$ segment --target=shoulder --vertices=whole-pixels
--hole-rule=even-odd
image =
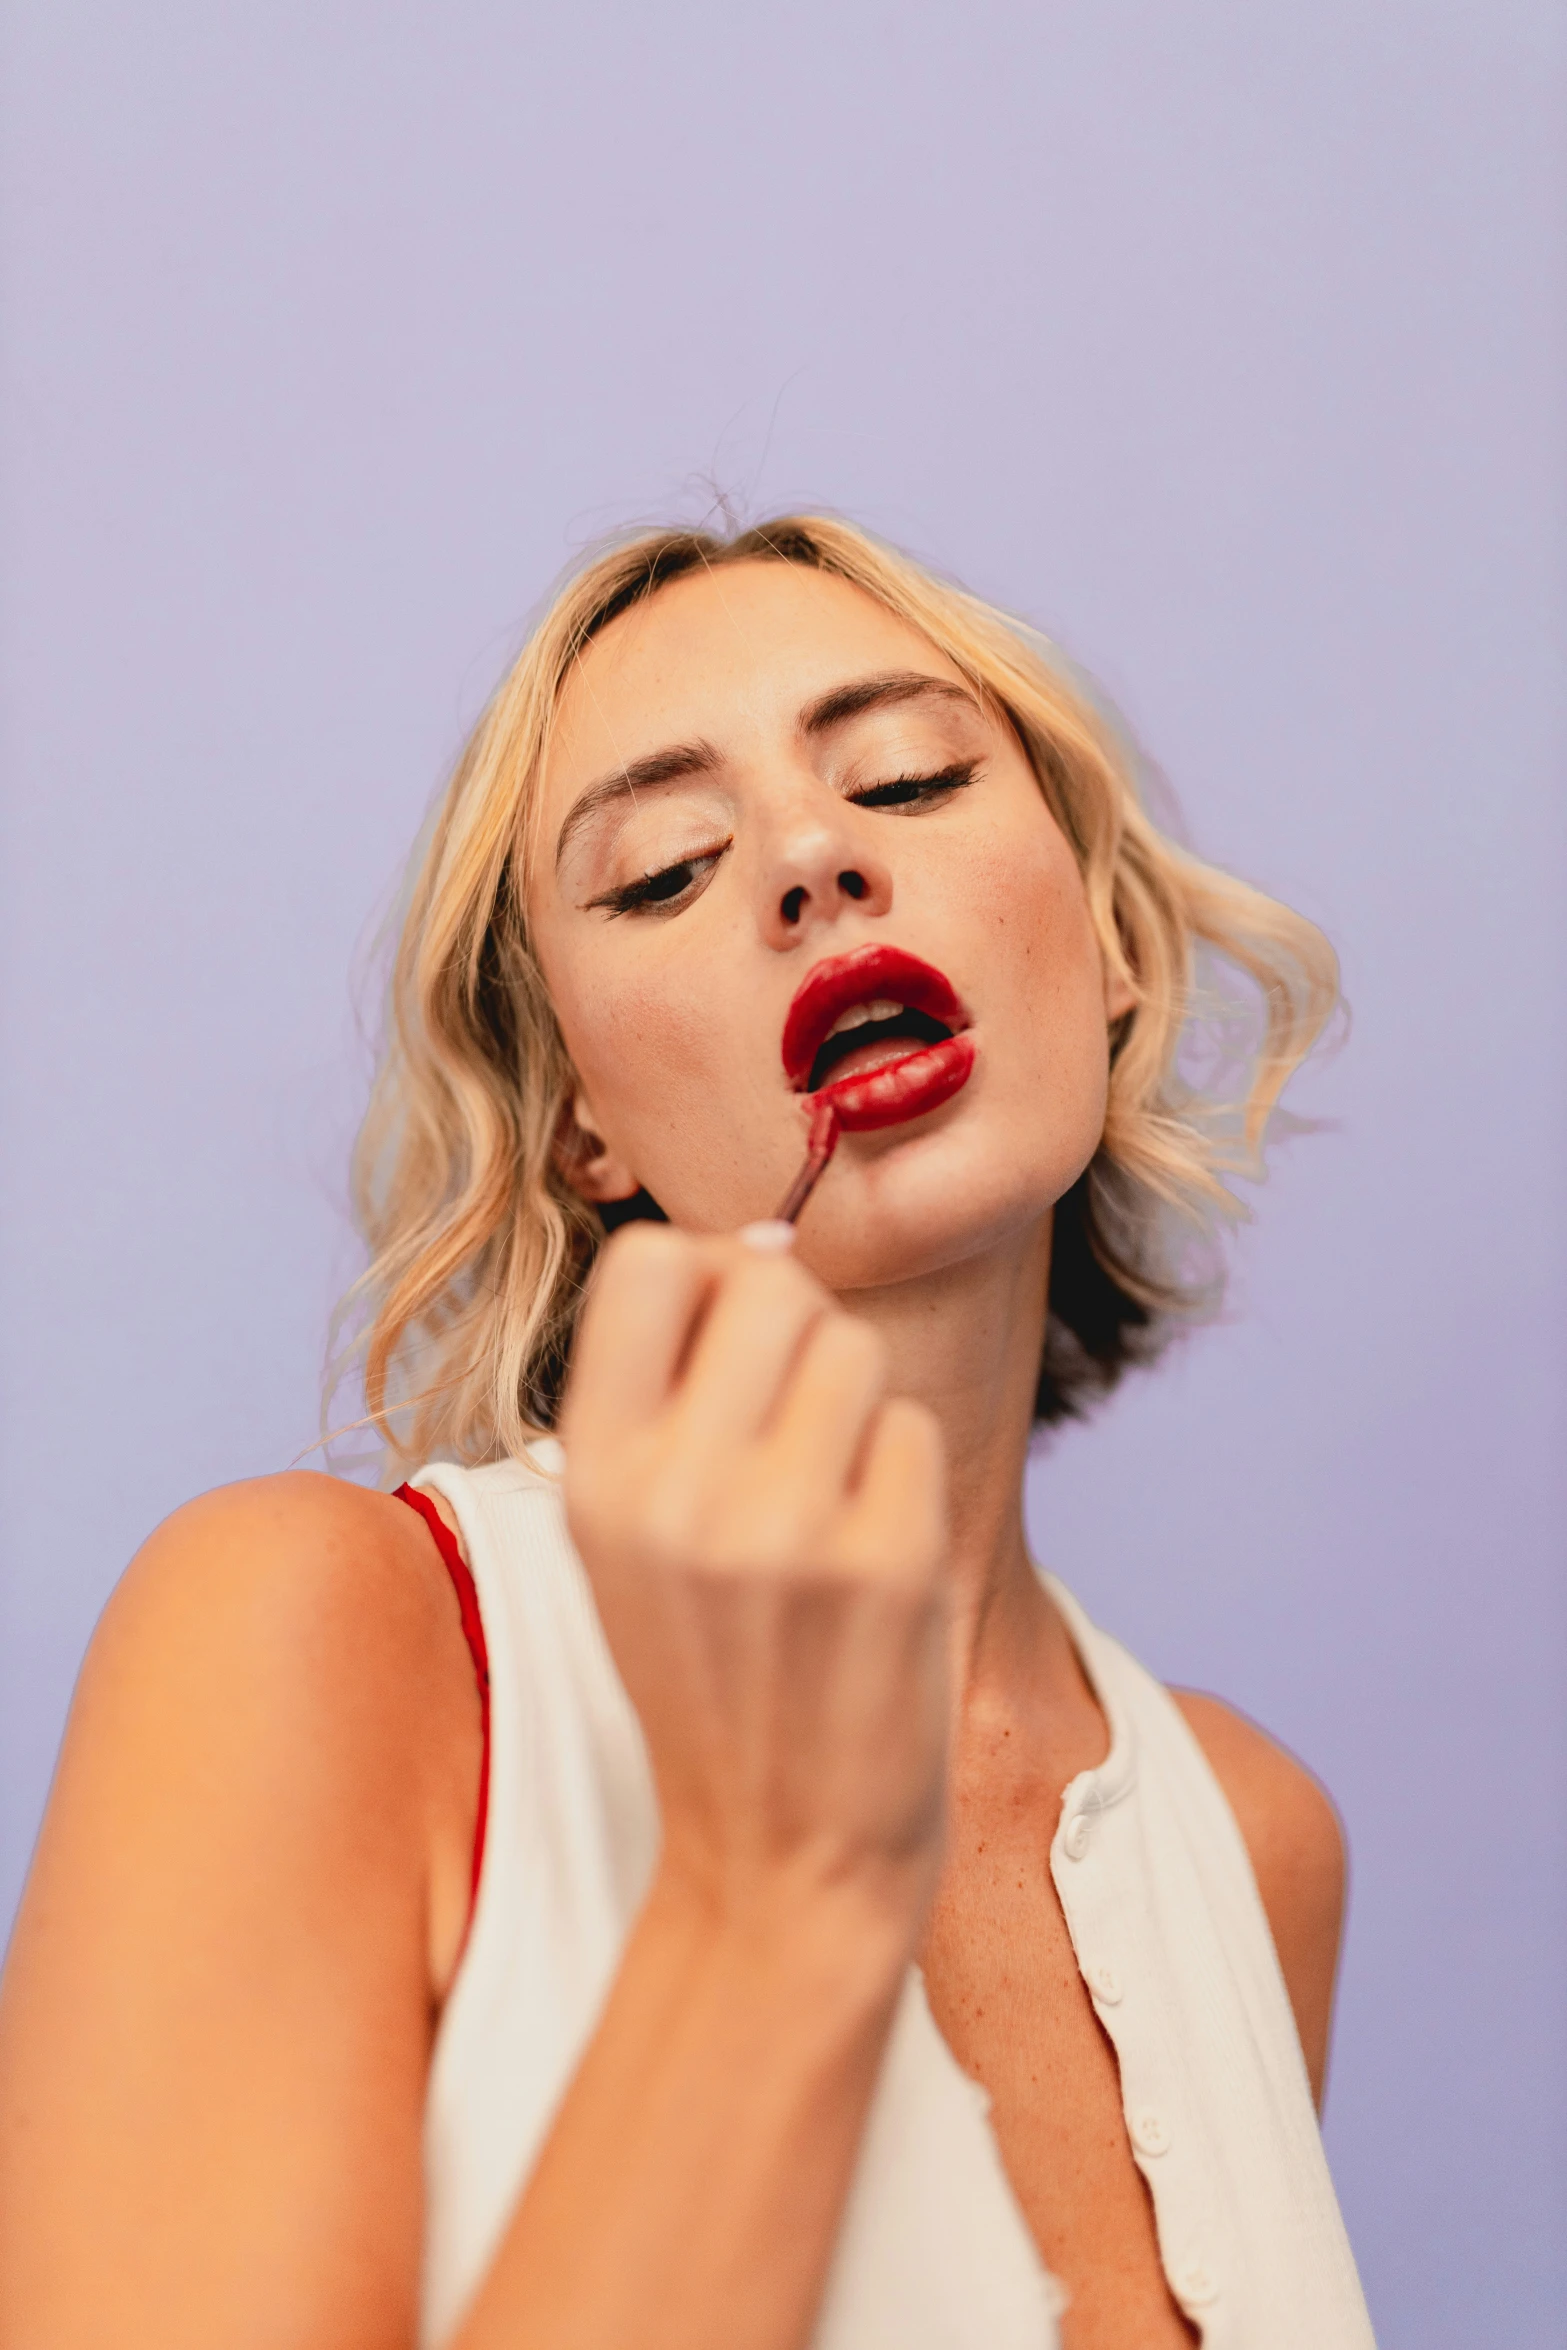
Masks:
[[[1347,1851],[1341,1819],[1326,1789],[1302,1763],[1243,1714],[1209,1694],[1176,1689],[1171,1693],[1220,1784],[1246,1845],[1292,2003],[1314,2090],[1321,2101],[1347,1884]]]
[[[1309,1902],[1342,1901],[1346,1870],[1345,1838],[1338,1812],[1321,1782],[1290,1752],[1239,1711],[1208,1693],[1175,1689],[1170,1693],[1197,1739],[1236,1816],[1258,1877]]]
[[[265,1685],[269,1699],[342,1716],[350,1731],[372,1738],[386,1709],[396,1714],[437,1696],[444,1666],[461,1656],[449,1585],[428,1531],[403,1502],[316,1474],[293,1472],[219,1488],[181,1507],[150,1535],[113,1594],[94,1640],[84,1682],[119,1672],[132,1652],[138,1668],[173,1678],[215,1670],[233,1695]]]
[[[263,1853],[281,1835],[280,1868],[356,1877],[375,1869],[435,1880],[421,1891],[432,1903],[432,1965],[440,1971],[443,1942],[459,1941],[465,1916],[464,1826],[477,1802],[478,1699],[451,1587],[426,1526],[403,1502],[314,1473],[289,1473],[224,1487],[182,1506],[143,1545],[109,1602],[84,1665],[61,1764],[60,1793],[113,1776],[142,1836],[200,1835],[216,1807]]]

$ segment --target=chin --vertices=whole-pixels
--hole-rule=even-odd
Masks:
[[[843,1167],[844,1150],[802,1220],[798,1248],[801,1260],[837,1293],[882,1288],[933,1276],[992,1256],[1013,1260],[1027,1251],[1059,1200],[1089,1164],[1099,1140],[1099,1130],[1071,1139],[1054,1137],[1044,1153],[989,1148],[977,1120],[968,1134],[957,1121],[945,1136],[925,1138],[931,1147],[888,1148]]]

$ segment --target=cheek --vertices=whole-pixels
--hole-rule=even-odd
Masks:
[[[974,845],[970,901],[991,953],[981,970],[986,990],[1006,999],[1007,1013],[1024,1015],[1023,1034],[1039,1033],[1029,1014],[1065,1043],[1067,1033],[1084,1035],[1095,1048],[1103,1048],[1105,1031],[1102,966],[1081,877],[1072,851],[1048,817],[1043,823],[999,832]]]
[[[726,1039],[713,1007],[724,1002],[726,990],[701,987],[690,957],[661,960],[628,959],[608,971],[596,957],[568,958],[545,972],[567,1048],[607,1137],[635,1161],[652,1133],[681,1126],[691,1140],[695,1104],[709,1098],[723,1074]]]
[[[976,1008],[987,1035],[997,1084],[990,1098],[1010,1140],[998,1159],[1054,1198],[1091,1158],[1102,1134],[1108,1091],[1109,1051],[1102,964],[1079,868],[1066,840],[1047,818],[1045,824],[1009,827],[1005,837],[986,842],[974,865],[972,898],[977,941]]]
[[[696,1007],[679,987],[663,983],[656,972],[634,971],[613,975],[586,971],[564,975],[566,985],[551,984],[558,1015],[573,1062],[595,1096],[616,1094],[628,1086],[636,1092],[640,1075],[656,1078],[665,1065],[677,1066],[700,1042]]]

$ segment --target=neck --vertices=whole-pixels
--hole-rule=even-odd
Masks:
[[[1051,1229],[1048,1216],[1013,1242],[914,1282],[853,1294],[852,1308],[882,1331],[891,1351],[893,1389],[926,1403],[941,1423],[946,1443],[954,1630],[965,1690],[1003,1686],[1023,1675],[1073,1669],[1063,1628],[1043,1593],[1028,1556],[1023,1515],[1023,1484],[1047,1311]]]

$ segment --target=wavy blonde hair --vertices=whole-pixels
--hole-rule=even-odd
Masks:
[[[647,531],[594,556],[560,590],[477,724],[417,855],[391,976],[384,1048],[354,1162],[354,1204],[371,1260],[343,1310],[359,1322],[366,1404],[394,1472],[441,1452],[470,1463],[515,1454],[554,1424],[584,1282],[606,1227],[560,1174],[555,1147],[574,1078],[529,936],[525,912],[540,776],[563,687],[584,648],[612,619],[678,577],[746,561],[786,562],[846,579],[923,633],[1013,726],[1083,873],[1090,912],[1109,971],[1130,981],[1136,1003],[1112,1030],[1107,1116],[1094,1161],[1057,1206],[1048,1313],[1036,1407],[1041,1424],[1080,1414],[1133,1364],[1150,1362],[1176,1328],[1214,1309],[1221,1289],[1216,1233],[1244,1212],[1223,1176],[1260,1173],[1263,1141],[1284,1083],[1319,1035],[1337,1000],[1336,957],[1320,930],[1270,897],[1198,860],[1156,829],[1143,805],[1132,750],[1050,645],[1033,631],[839,519],[791,515],[727,537],[685,528]]]

